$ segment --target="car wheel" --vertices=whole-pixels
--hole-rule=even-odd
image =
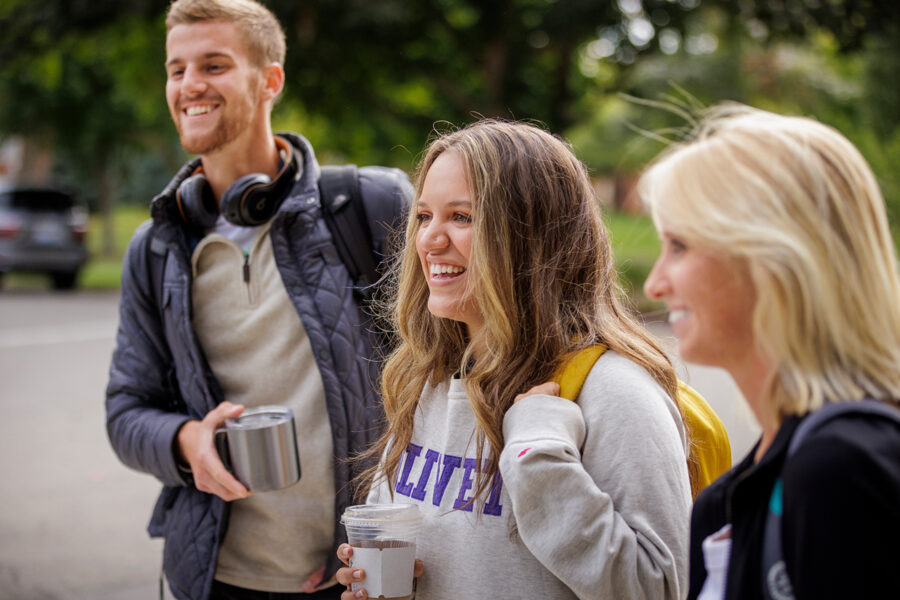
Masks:
[[[65,272],[52,272],[51,276],[54,289],[61,290],[67,290],[72,289],[76,286],[78,271],[67,271]]]

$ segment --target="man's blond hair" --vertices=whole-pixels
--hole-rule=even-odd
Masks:
[[[273,62],[284,65],[286,50],[285,34],[278,20],[270,10],[253,0],[177,0],[170,5],[166,20],[167,33],[177,25],[207,22],[228,22],[236,25],[246,46],[251,61],[260,68]]]

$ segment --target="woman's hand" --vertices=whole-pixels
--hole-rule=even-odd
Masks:
[[[353,591],[350,588],[351,584],[360,582],[365,576],[364,570],[354,567],[349,567],[349,562],[353,551],[351,546],[345,543],[340,545],[337,551],[338,558],[342,561],[345,567],[339,568],[335,575],[335,578],[339,584],[346,586],[347,589],[341,595],[341,600],[360,600],[368,597],[367,593],[365,589],[360,589]]]
[[[528,396],[540,394],[545,395],[558,396],[560,392],[560,387],[558,383],[551,381],[549,381],[533,387],[525,393],[517,395],[514,400],[514,403]]]
[[[341,600],[363,600],[369,597],[365,589],[358,589],[353,592],[350,588],[351,584],[358,583],[364,579],[365,573],[363,569],[356,567],[349,567],[349,561],[352,556],[353,550],[350,545],[345,543],[340,545],[337,551],[337,556],[346,566],[340,569],[336,572],[335,577],[338,583],[347,587],[346,591],[342,593]],[[413,574],[414,578],[421,576],[424,571],[424,564],[421,560],[417,559],[415,561]]]

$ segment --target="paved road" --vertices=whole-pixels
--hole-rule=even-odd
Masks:
[[[136,600],[156,598],[162,548],[161,541],[148,539],[145,529],[159,486],[154,478],[122,467],[110,449],[105,432],[103,397],[117,321],[117,294],[69,293],[12,290],[0,292],[0,454],[2,461],[0,505],[0,596],[6,600]],[[748,425],[748,413],[730,379],[719,370],[689,366],[681,374],[711,402],[728,426],[735,456],[743,456],[755,437],[755,430]],[[673,349],[674,341],[665,325],[654,326]]]
[[[131,600],[155,597],[161,561],[161,542],[149,538],[144,530],[160,485],[151,477],[127,469],[118,462],[107,441],[103,407],[104,390],[117,321],[117,294],[0,291],[0,411],[0,455],[2,459],[0,498],[0,596],[9,600]]]

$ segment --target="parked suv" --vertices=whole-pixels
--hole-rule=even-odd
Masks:
[[[85,244],[88,221],[86,209],[76,203],[73,196],[59,189],[32,187],[9,187],[0,189],[0,279],[6,271],[37,271],[49,273],[55,289],[69,289],[76,285],[79,271],[88,259]]]

